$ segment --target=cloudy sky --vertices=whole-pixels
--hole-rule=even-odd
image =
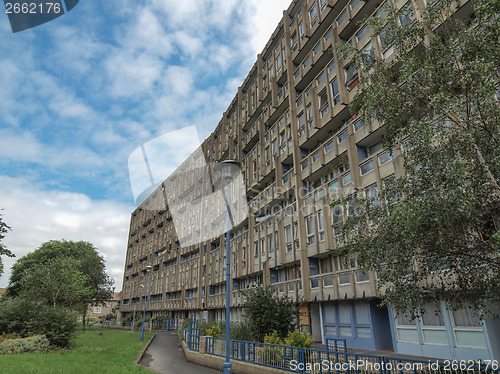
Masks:
[[[19,258],[39,247],[41,243],[54,239],[91,241],[105,258],[108,272],[115,279],[117,290],[121,289],[130,214],[135,208],[128,170],[128,158],[143,143],[170,132],[195,125],[200,139],[204,139],[215,127],[279,21],[291,0],[82,0],[71,12],[50,22],[32,29],[13,34],[6,14],[0,17],[0,207],[3,219],[12,229],[3,241]],[[0,288],[8,285],[9,269],[15,259],[4,258],[5,272],[0,280]]]

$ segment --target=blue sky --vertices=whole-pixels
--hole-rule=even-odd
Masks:
[[[0,206],[5,222],[13,228],[3,241],[19,258],[51,239],[83,240],[92,242],[105,257],[109,274],[115,279],[118,290],[121,286],[130,214],[135,207],[128,174],[128,156],[143,143],[169,132],[190,126],[196,126],[200,139],[204,139],[215,127],[279,21],[291,0],[184,0],[106,1],[82,0],[71,12],[50,22],[32,29],[12,34],[6,13],[0,17]],[[0,281],[0,287],[6,287],[13,259],[3,258],[6,270]]]

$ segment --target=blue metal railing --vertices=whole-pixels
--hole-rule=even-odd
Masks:
[[[176,319],[166,319],[168,320],[160,321],[153,321],[152,324],[152,328],[155,330],[163,330],[170,331],[177,330],[178,328],[178,320]]]
[[[326,341],[327,350],[331,351],[340,352],[347,352],[347,350],[346,339],[331,338],[327,338]]]
[[[352,353],[347,352],[341,341],[339,345],[344,351],[323,350],[234,340],[230,340],[230,355],[232,359],[304,374],[362,373],[379,374],[417,374],[445,373],[449,374],[468,373],[487,373],[498,372],[495,368],[475,365],[471,362],[468,366],[462,367],[458,366],[454,367],[445,361],[433,361],[415,360],[392,357]],[[225,339],[210,337],[206,337],[206,354],[225,357]]]

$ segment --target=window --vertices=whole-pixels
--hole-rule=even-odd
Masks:
[[[316,3],[315,2],[311,8],[310,8],[309,13],[310,23],[312,27],[317,20],[318,18],[318,15]]]
[[[388,27],[384,27],[386,28],[382,29],[379,35],[380,46],[383,51],[384,51],[390,47],[393,41],[394,36],[393,34]]]
[[[348,134],[348,130],[346,129],[338,135],[338,141],[339,145],[341,143],[347,138]]]
[[[338,204],[339,205],[335,205],[332,211],[332,221],[333,225],[340,224],[344,223],[343,222],[343,209],[342,205]]]
[[[335,106],[340,102],[340,98],[338,86],[337,78],[334,78],[331,83],[331,87],[333,100],[332,99],[334,107]]]
[[[323,211],[321,210],[317,212],[318,233],[319,238],[319,242],[321,242],[325,241],[324,222],[324,220]]]
[[[327,41],[328,41],[331,36],[331,29],[330,29],[325,33],[324,38],[325,43]]]
[[[321,116],[322,117],[328,113],[329,111],[328,94],[326,89],[325,89],[321,91],[321,92],[318,96],[319,107]]]
[[[272,233],[268,235],[268,241],[269,253],[273,253],[274,251],[274,234]]]
[[[343,185],[347,185],[347,184],[351,183],[352,179],[351,177],[351,173],[349,172],[347,173],[343,176]]]
[[[318,76],[316,80],[318,85],[321,84],[325,77],[325,73],[323,70],[319,76]]]
[[[304,26],[302,21],[301,21],[298,26],[299,30],[299,35],[301,39],[304,37]]]
[[[344,9],[344,10],[337,19],[337,25],[340,25],[347,17],[347,9]]]
[[[323,8],[326,6],[326,0],[320,0],[320,7]]]
[[[339,331],[341,336],[348,336],[346,337],[352,336],[351,321],[350,309],[350,304],[344,303],[342,303],[338,305],[339,324]]]
[[[313,55],[316,55],[319,51],[320,53],[321,48],[321,44],[319,41],[315,46],[313,50]]]
[[[332,182],[331,182],[329,186],[329,192],[332,193],[338,190],[339,188],[339,182],[340,181],[336,180]]]
[[[297,33],[294,32],[292,36],[291,37],[291,50],[293,53],[297,47],[298,42],[297,37]]]
[[[346,81],[347,84],[349,84],[355,80],[358,76],[357,66],[355,62],[351,62],[345,69]]]
[[[379,165],[382,165],[392,160],[395,156],[395,152],[392,150],[386,150],[378,155]]]
[[[100,314],[101,312],[101,307],[94,307],[93,309],[93,313],[96,314]]]
[[[281,54],[279,54],[276,59],[276,68],[277,72],[280,72],[282,67],[282,61]]]
[[[294,222],[293,225],[294,234],[295,246],[295,250],[300,250],[299,243],[298,222]]]
[[[254,244],[254,257],[258,257],[259,253],[259,245],[258,241],[255,241]]]
[[[353,127],[355,132],[362,128],[364,126],[364,122],[360,119],[359,119],[354,122]]]
[[[303,63],[303,67],[306,68],[309,64],[311,60],[309,55],[304,59]]]
[[[355,272],[356,282],[358,283],[367,282],[369,281],[369,277],[364,271],[360,270],[359,270]]]
[[[364,62],[369,63],[375,59],[375,55],[374,48],[373,44],[370,41],[363,49],[363,54]]]
[[[325,194],[325,192],[323,188],[319,188],[321,189],[316,190],[315,195],[315,200],[318,201],[319,201],[324,198]]]
[[[289,225],[285,227],[285,239],[286,243],[287,253],[290,253],[292,250],[292,233],[291,226]]]
[[[319,160],[320,158],[320,152],[319,150],[315,152],[312,155],[312,161],[313,163]]]
[[[305,117],[304,112],[301,112],[298,117],[297,119],[298,123],[298,131],[299,137],[305,134]]]
[[[360,167],[362,176],[368,173],[373,170],[374,170],[374,164],[373,159],[372,159],[367,162],[363,164]]]
[[[328,72],[330,73],[334,70],[335,66],[335,62],[333,59],[328,66]]]
[[[275,138],[272,142],[272,154],[275,155],[277,154],[278,150],[277,138],[276,140]]]
[[[356,36],[358,42],[363,39],[367,34],[368,36],[369,31],[369,27],[368,26],[364,26]]]
[[[415,10],[411,1],[402,7],[402,8],[399,13],[399,20],[402,26],[411,23],[416,20],[416,17]]]
[[[434,344],[440,344],[447,345],[448,341],[447,334],[445,328],[444,321],[439,304],[429,303],[425,305],[425,313],[423,313],[421,317],[424,342]]]
[[[352,0],[350,4],[350,8],[352,9],[356,8],[355,7],[359,2],[359,0]]]
[[[307,120],[308,124],[308,128],[311,129],[314,125],[314,119],[312,106],[310,103],[306,108]]]
[[[325,154],[333,150],[334,148],[334,142],[335,141],[331,140],[325,144],[324,149]]]
[[[313,244],[314,244],[314,218],[311,214],[310,216],[306,217],[306,227],[307,243],[308,245]]]
[[[364,193],[366,198],[373,200],[373,204],[375,205],[379,205],[380,203],[380,201],[378,199],[378,188],[376,184],[377,183],[373,184],[364,189]]]

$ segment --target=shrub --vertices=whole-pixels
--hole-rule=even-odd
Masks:
[[[136,325],[138,321],[142,321],[142,314],[136,312],[135,319],[134,321],[134,317],[133,313],[132,313],[128,315],[122,320],[122,324],[123,326],[128,325],[133,321],[137,322],[136,323]]]
[[[243,306],[243,311],[253,333],[253,338],[257,341],[262,342],[265,335],[270,331],[276,330],[279,336],[283,338],[287,335],[288,331],[295,329],[297,325],[300,314],[300,305],[301,301],[296,302],[287,296],[277,297],[271,287],[266,288],[261,288],[242,290],[241,291],[246,298],[246,300]]]
[[[220,325],[216,323],[215,323],[207,330],[206,331],[204,335],[208,335],[214,337],[218,337],[222,334],[222,330]]]
[[[264,338],[264,343],[269,344],[284,345],[284,342],[282,338],[281,338],[276,330],[273,330],[271,334],[267,334]]]
[[[18,354],[31,352],[32,353],[46,353],[49,346],[49,340],[43,335],[34,335],[29,337],[23,338],[9,339],[5,339],[0,345],[0,354]]]
[[[285,339],[285,345],[290,346],[306,348],[311,348],[311,346],[313,342],[313,335],[309,333],[309,332],[305,330],[301,332],[301,331],[297,329],[289,332],[287,337]]]
[[[264,338],[264,343],[272,345],[265,345],[259,349],[258,354],[260,360],[265,364],[275,366],[279,366],[283,365],[284,357],[284,353],[285,348],[281,346],[284,344],[284,343],[279,334],[275,329],[271,334],[267,334]]]
[[[55,308],[26,299],[16,298],[18,299],[10,299],[0,304],[0,330],[10,334],[17,334],[23,337],[39,334],[44,334],[52,346],[66,347],[70,346],[72,336],[76,331],[77,321],[75,313],[61,307]]]
[[[253,337],[252,331],[249,324],[246,322],[232,322],[230,328],[230,338],[232,339],[244,341],[252,341]]]
[[[18,334],[11,333],[7,333],[3,332],[0,336],[0,342],[1,344],[4,340],[11,339],[16,339],[21,338],[23,337]]]

